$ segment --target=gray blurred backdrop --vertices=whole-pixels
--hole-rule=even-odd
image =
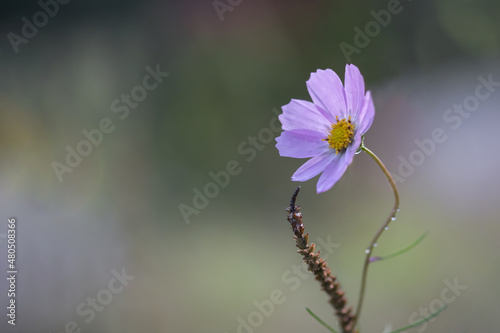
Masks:
[[[231,333],[326,331],[304,311],[308,306],[332,326],[336,323],[326,297],[311,276],[303,272],[284,210],[296,185],[289,178],[305,160],[281,158],[275,148],[276,114],[293,98],[309,100],[305,82],[316,68],[332,68],[342,76],[346,62],[358,65],[375,100],[376,118],[364,141],[397,177],[402,201],[398,218],[381,238],[375,253],[381,255],[403,248],[428,230],[429,236],[408,254],[371,266],[361,325],[363,332],[383,332],[385,328],[405,326],[446,304],[450,305],[437,319],[411,332],[498,332],[499,266],[500,161],[497,144],[500,121],[500,3],[494,0],[265,1],[122,1],[34,0],[30,1],[3,1],[0,7],[0,208],[0,284],[0,332],[193,332]],[[300,198],[307,233],[320,247],[334,273],[338,275],[351,305],[356,302],[365,247],[394,204],[390,187],[374,162],[365,153],[358,155],[342,179],[327,193],[316,195],[316,179],[303,183]],[[16,326],[7,324],[7,219],[14,217],[17,222]]]

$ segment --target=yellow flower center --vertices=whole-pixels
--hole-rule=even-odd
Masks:
[[[351,117],[341,119],[340,121],[336,115],[337,122],[331,125],[331,130],[328,136],[324,141],[328,141],[330,148],[335,149],[337,154],[345,150],[349,145],[352,141],[354,135],[354,131],[355,125],[351,121]]]

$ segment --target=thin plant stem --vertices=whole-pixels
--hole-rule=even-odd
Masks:
[[[391,333],[398,333],[403,332],[409,329],[420,325],[428,321],[437,316],[444,310],[447,308],[447,305],[445,305],[439,309],[435,312],[431,314],[425,318],[418,321],[412,324],[396,330],[394,331],[389,332]]]
[[[408,246],[407,247],[393,253],[383,256],[375,257],[371,257],[370,262],[380,261],[390,259],[398,256],[405,253],[413,248],[419,244],[428,234],[428,232],[423,233],[418,239]]]
[[[316,315],[308,308],[306,308],[307,312],[313,317],[321,324],[327,329],[331,332],[334,333],[338,333],[338,332],[327,324]]]
[[[386,228],[395,217],[398,210],[399,204],[399,196],[397,188],[395,183],[392,177],[387,169],[378,157],[371,151],[363,145],[361,145],[360,149],[366,152],[369,156],[373,158],[385,175],[394,193],[395,201],[393,208],[390,214],[384,223],[379,229],[373,238],[366,250],[366,254],[362,274],[361,284],[357,308],[354,318],[356,324],[359,319],[363,303],[365,293],[368,268],[370,263],[370,259],[374,248],[377,241]]]

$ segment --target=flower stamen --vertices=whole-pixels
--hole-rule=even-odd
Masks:
[[[330,148],[335,149],[337,154],[345,150],[349,145],[352,141],[354,134],[355,125],[351,121],[351,116],[339,120],[338,116],[335,117],[337,122],[331,125],[331,130],[327,138],[322,140],[328,141]]]

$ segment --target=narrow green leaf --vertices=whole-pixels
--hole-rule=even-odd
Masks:
[[[385,260],[388,259],[398,256],[410,250],[419,244],[428,234],[428,232],[425,232],[425,233],[418,238],[418,239],[408,246],[407,247],[395,252],[385,256],[377,257],[372,257],[370,261],[372,262]]]
[[[427,317],[416,322],[412,324],[402,328],[396,330],[389,333],[397,333],[402,332],[409,329],[420,325],[430,320],[435,317],[440,313],[447,308],[447,305],[445,305],[438,310]]]
[[[328,325],[317,316],[308,308],[306,308],[306,309],[311,316],[313,317],[321,324],[331,332],[334,333],[338,333],[338,332]]]

